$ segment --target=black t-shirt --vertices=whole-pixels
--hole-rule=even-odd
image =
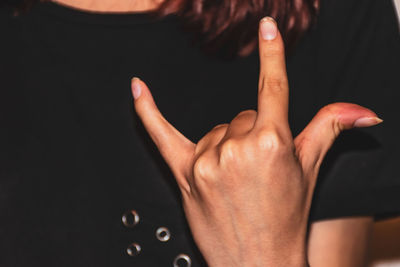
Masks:
[[[171,174],[134,112],[130,87],[130,78],[137,75],[148,84],[161,111],[174,126],[193,141],[197,141],[215,125],[228,122],[241,110],[257,108],[258,56],[256,52],[249,57],[226,60],[204,54],[191,40],[191,34],[183,31],[178,19],[172,16],[157,21],[145,13],[117,15],[82,12],[52,3],[35,5],[27,14],[13,17],[11,8],[1,8],[0,18],[0,266],[144,266],[149,267],[170,266],[177,255],[184,253],[192,259],[192,266],[201,266],[201,258],[190,235],[180,203],[179,191]],[[311,221],[348,216],[367,215],[378,217],[400,214],[399,138],[400,37],[391,0],[323,0],[317,24],[305,36],[289,56],[287,61],[290,86],[290,122],[294,137],[300,132],[322,106],[334,102],[352,102],[373,109],[384,121],[381,125],[348,131],[339,137],[322,166],[311,213]],[[141,219],[135,227],[126,228],[121,221],[121,214],[134,209]],[[167,227],[171,235],[167,242],[158,241],[155,234],[158,227]],[[141,252],[135,257],[128,256],[125,248],[134,241],[141,246]]]

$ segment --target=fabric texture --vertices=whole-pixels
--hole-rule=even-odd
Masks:
[[[161,111],[172,124],[193,141],[197,141],[215,125],[228,122],[239,112],[246,109],[256,109],[258,76],[258,54],[232,60],[221,59],[217,56],[206,55],[191,41],[192,36],[181,28],[179,21],[174,15],[157,21],[145,13],[116,15],[88,13],[49,3],[37,4],[29,13],[14,17],[11,8],[2,7],[0,13],[0,183],[0,266],[69,266],[172,266],[173,259],[182,252],[191,257],[193,267],[205,265],[192,239],[181,207],[179,192],[171,173],[143,128],[133,109],[130,80],[135,75],[148,84]],[[398,104],[400,97],[400,38],[393,6],[390,0],[323,0],[317,23],[286,58],[290,85],[290,123],[294,137],[302,130],[321,107],[333,102],[353,102],[374,110],[385,122],[377,126],[344,132],[335,143],[322,166],[310,217],[311,221],[352,216],[373,216],[378,219],[400,214],[400,201]],[[121,222],[121,214],[130,209],[137,210],[141,220],[134,228],[126,228]],[[163,226],[171,231],[171,240],[161,243],[155,236],[156,229]],[[137,257],[127,256],[126,247],[135,241],[143,248]]]

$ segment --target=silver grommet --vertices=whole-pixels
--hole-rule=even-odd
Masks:
[[[126,251],[128,255],[134,257],[132,256],[137,256],[141,251],[141,247],[140,245],[136,243],[134,243],[130,244],[127,248]]]
[[[170,239],[171,235],[169,229],[165,227],[159,227],[156,231],[156,236],[159,241],[164,242],[168,241]]]
[[[127,227],[133,227],[139,223],[140,218],[138,214],[135,210],[130,210],[126,212],[122,215],[122,223]]]
[[[190,267],[191,265],[191,260],[189,256],[185,254],[180,254],[174,259],[173,266],[176,267]]]

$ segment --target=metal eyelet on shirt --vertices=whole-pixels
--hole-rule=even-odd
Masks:
[[[133,243],[131,244],[127,247],[126,252],[128,255],[133,257],[138,255],[141,251],[141,247],[140,245],[136,243]]]
[[[173,266],[176,267],[190,267],[191,265],[191,260],[189,256],[185,254],[180,254],[174,259]]]
[[[156,231],[156,236],[159,241],[164,242],[168,241],[170,239],[171,235],[169,229],[165,227],[159,227]]]
[[[126,212],[122,215],[122,222],[124,225],[125,226],[131,228],[138,224],[140,219],[139,215],[138,214],[135,210],[130,210]]]

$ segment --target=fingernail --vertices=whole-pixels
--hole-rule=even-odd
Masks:
[[[383,120],[377,117],[362,117],[364,118],[357,119],[354,124],[353,126],[356,127],[367,127],[379,124],[379,123],[383,122]]]
[[[262,37],[265,40],[272,40],[276,38],[277,34],[277,26],[275,20],[271,17],[264,17],[260,22],[260,29]]]
[[[137,99],[141,94],[141,90],[140,79],[136,77],[134,77],[133,79],[132,77],[131,84],[132,88],[132,92],[134,99]]]

